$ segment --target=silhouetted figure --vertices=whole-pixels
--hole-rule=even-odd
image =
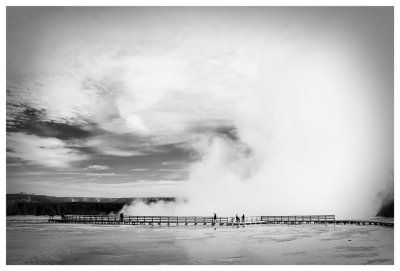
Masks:
[[[215,212],[214,215],[214,224],[216,222],[217,216]]]
[[[238,214],[236,214],[236,221],[237,223],[240,222],[240,217],[239,219]]]
[[[242,222],[245,222],[245,215],[243,213],[242,218]]]
[[[120,221],[123,222],[124,217],[123,213],[120,213]]]

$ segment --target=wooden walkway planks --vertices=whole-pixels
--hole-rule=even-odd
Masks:
[[[211,217],[185,216],[125,216],[123,220],[116,216],[92,216],[84,215],[80,216],[76,215],[67,215],[62,219],[49,219],[48,222],[55,223],[78,223],[101,224],[143,225],[197,225],[240,226],[252,225],[269,224],[321,224],[364,225],[377,225],[393,227],[395,223],[391,222],[387,222],[371,220],[336,220],[334,215],[281,216],[257,216],[247,217],[244,221],[236,222],[233,217],[219,217],[215,220]]]

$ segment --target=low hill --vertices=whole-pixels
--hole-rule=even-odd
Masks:
[[[87,202],[110,203],[125,203],[123,204],[129,203],[133,201],[140,200],[149,203],[160,201],[174,201],[174,197],[147,197],[115,198],[93,197],[57,197],[44,195],[24,194],[6,194],[6,203],[15,203],[30,202],[34,203],[45,202]]]
[[[73,214],[78,215],[107,215],[111,213],[117,213],[122,209],[124,205],[128,204],[134,201],[141,201],[147,204],[155,203],[159,201],[171,202],[176,198],[170,197],[126,198],[102,198],[80,197],[56,197],[43,195],[21,194],[6,194],[6,210],[7,216],[18,215],[37,215],[35,216],[48,215]]]

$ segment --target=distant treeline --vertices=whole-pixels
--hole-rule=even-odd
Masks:
[[[27,194],[22,193],[18,194],[6,194],[6,215],[59,215],[63,214],[86,215],[106,215],[118,212],[122,209],[124,205],[139,201],[147,204],[151,204],[160,201],[168,202],[175,201],[175,198],[171,197],[124,198],[110,198],[88,197],[56,197],[43,195]]]
[[[144,202],[148,204],[149,203],[156,202],[160,200],[167,201],[172,201],[176,200],[172,197],[146,197],[140,198],[136,197],[124,198],[112,198],[90,197],[58,197],[43,195],[27,194],[21,193],[19,194],[7,194],[6,199],[7,205],[8,203],[31,202],[87,202],[114,203],[112,202],[127,203],[139,200]]]
[[[7,209],[6,214],[9,215],[59,215],[63,214],[88,215],[107,215],[111,213],[115,213],[121,210],[125,203],[104,203],[82,202],[22,202],[16,203],[7,204]]]
[[[39,201],[35,202],[7,202],[6,209],[6,213],[8,216],[15,215],[59,215],[63,214],[66,215],[70,214],[77,215],[106,215],[119,212],[123,207],[123,206],[132,202],[131,198],[127,199],[118,199],[114,202],[59,202],[51,201],[43,202]],[[170,202],[176,200],[173,198],[140,198],[132,200],[133,202],[138,201],[143,202],[146,204],[151,204],[159,201]]]
[[[382,206],[377,214],[377,216],[388,217],[394,217],[394,200],[390,200],[386,202],[385,202]]]

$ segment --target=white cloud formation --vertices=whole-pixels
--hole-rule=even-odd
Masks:
[[[127,142],[123,140],[115,140],[109,139],[102,137],[93,137],[83,142],[82,141],[82,145],[92,148],[101,153],[105,155],[118,156],[122,157],[139,156],[145,154],[141,150],[141,146],[140,144],[136,146],[132,144],[131,146],[127,146]],[[133,151],[132,148],[138,149]],[[129,148],[126,147],[131,147]]]
[[[105,165],[92,165],[90,166],[86,169],[97,170],[106,170],[110,169],[110,167]]]
[[[65,142],[56,138],[45,138],[18,132],[19,133],[7,133],[7,148],[11,150],[7,151],[7,157],[19,158],[30,163],[51,167],[60,168],[65,168],[69,166],[71,162],[73,162],[85,159],[87,157],[78,152],[69,148]]]
[[[143,155],[143,153],[135,151],[129,151],[114,149],[106,148],[102,148],[100,149],[103,154],[108,155],[114,156],[125,157],[136,156]]]
[[[86,175],[90,176],[105,177],[120,176],[128,176],[130,175],[122,174],[118,174],[114,172],[109,172],[111,173],[87,173]]]

